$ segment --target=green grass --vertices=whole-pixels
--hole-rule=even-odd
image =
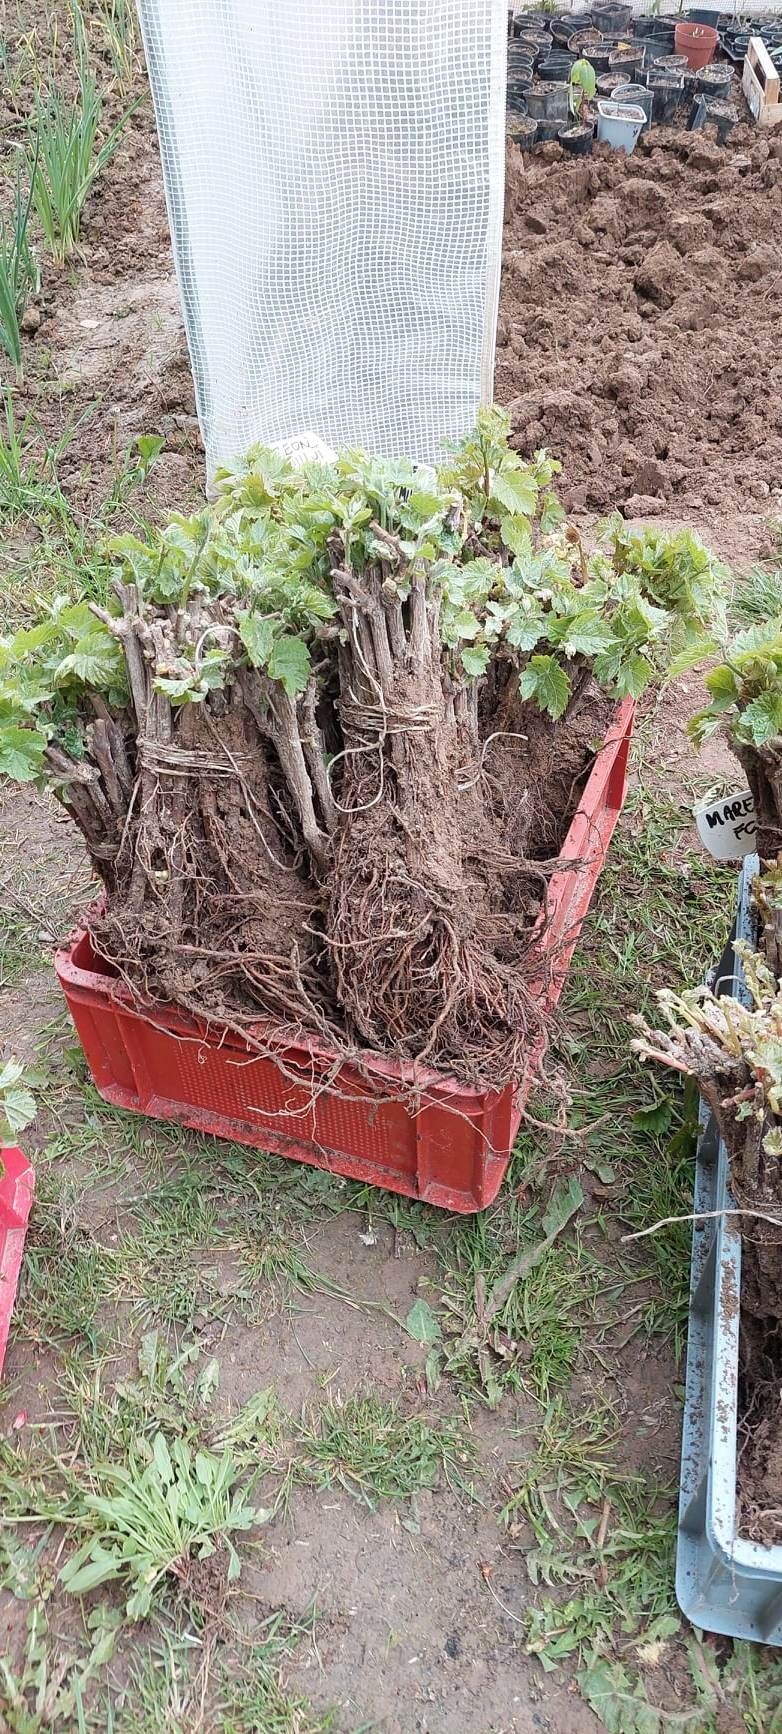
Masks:
[[[575,1412],[561,1396],[552,1401],[532,1431],[534,1444],[518,1463],[510,1465],[505,1478],[508,1495],[501,1516],[514,1540],[521,1539],[527,1573],[541,1591],[529,1616],[525,1646],[549,1669],[568,1656],[612,1644],[618,1634],[634,1634],[642,1628],[659,1632],[672,1615],[677,1629],[672,1571],[675,1530],[671,1488],[657,1487],[646,1474],[632,1474],[617,1468],[616,1457],[621,1454],[622,1430],[613,1411],[604,1400]]]
[[[372,1507],[383,1499],[402,1499],[445,1482],[460,1489],[474,1460],[474,1446],[462,1423],[454,1419],[431,1422],[418,1415],[403,1416],[397,1403],[385,1401],[370,1393],[360,1392],[341,1399],[329,1399],[304,1417],[296,1429],[293,1471],[296,1480],[320,1489],[338,1487]]]
[[[60,467],[79,430],[89,424],[97,406],[89,403],[81,412],[64,416],[61,433],[52,440],[31,411],[18,421],[11,392],[4,393],[0,415],[0,517],[10,535],[0,548],[0,630],[4,633],[40,614],[40,602],[65,593],[105,601],[112,567],[109,539],[117,528],[128,528],[143,535],[148,526],[140,506],[147,477],[165,443],[159,436],[138,436],[119,458],[106,496],[92,499],[87,517],[77,512],[60,481]]]
[[[40,962],[41,943],[36,939],[31,919],[10,905],[0,903],[0,990],[9,988]],[[0,884],[0,899],[3,895],[3,888]]]
[[[17,421],[11,393],[4,394],[0,431],[0,516],[8,529],[19,521],[48,526],[53,521],[61,525],[69,519],[69,509],[58,480],[58,466],[73,434],[69,427],[54,446],[42,439],[31,415],[27,415],[20,425]]]
[[[54,1526],[54,1516],[79,1517],[74,1501],[103,1464],[127,1462],[159,1432],[230,1453],[242,1473],[263,1472],[258,1497],[284,1515],[307,1487],[369,1507],[397,1500],[403,1525],[415,1532],[417,1491],[470,1496],[473,1476],[485,1487],[484,1444],[504,1464],[519,1397],[540,1403],[539,1419],[516,1440],[493,1505],[507,1543],[533,1578],[521,1641],[550,1667],[582,1657],[582,1694],[614,1694],[616,1734],[633,1734],[640,1717],[622,1722],[640,1675],[653,1706],[655,1656],[687,1656],[672,1598],[673,1493],[628,1469],[623,1427],[602,1397],[575,1406],[568,1387],[600,1390],[628,1339],[666,1338],[674,1355],[682,1348],[689,1261],[689,1225],[674,1227],[634,1245],[620,1235],[691,1207],[692,1118],[681,1097],[630,1055],[628,1014],[649,1007],[654,985],[698,979],[725,939],[734,893],[734,875],[691,852],[687,797],[653,796],[641,746],[640,784],[618,835],[569,976],[552,1054],[571,1091],[570,1138],[556,1128],[553,1104],[542,1096],[532,1106],[541,1126],[526,1126],[496,1205],[475,1218],[458,1218],[309,1168],[110,1109],[70,1066],[55,1068],[45,1107],[60,1126],[43,1151],[17,1334],[53,1356],[48,1415],[1,1445],[0,1492],[6,1519],[0,1538],[26,1545],[31,1498],[53,1517],[46,1557],[65,1539],[62,1558],[70,1554],[79,1525]],[[415,1269],[428,1335],[399,1403],[364,1388],[344,1399],[321,1395],[293,1420],[267,1391],[230,1419],[220,1382],[234,1324],[260,1329],[273,1311],[284,1331],[298,1296],[324,1295],[337,1306],[367,1304],[334,1281],[311,1233],[348,1211],[351,1232],[380,1223]],[[184,1609],[166,1588],[148,1634],[122,1635],[123,1655],[89,1685],[87,1726],[129,1734],[193,1728],[203,1698],[228,1734],[320,1734],[330,1726],[289,1683],[288,1668],[300,1639],[283,1625],[259,1631],[253,1602],[251,1643],[227,1638],[225,1657],[184,1643]],[[720,1688],[754,1734],[773,1728],[776,1688],[753,1651],[750,1660],[719,1662]],[[486,1304],[520,1256],[541,1246],[551,1205],[578,1175],[585,1201],[486,1325]],[[21,920],[5,943],[14,970],[32,931]],[[699,1714],[715,1717],[694,1672],[684,1680]],[[368,1358],[374,1342],[372,1305],[366,1311]],[[404,1301],[395,1326],[407,1351]],[[499,1413],[475,1418],[476,1405],[489,1402]],[[624,1675],[597,1676],[602,1661]],[[412,1404],[413,1380],[429,1389]]]
[[[108,1734],[190,1734],[197,1725],[207,1676],[211,1667],[216,1719],[209,1724],[225,1734],[327,1734],[336,1726],[333,1714],[316,1714],[305,1698],[286,1682],[289,1665],[303,1648],[314,1641],[315,1615],[293,1620],[279,1610],[266,1618],[253,1620],[253,1640],[231,1648],[213,1663],[210,1653],[165,1631],[132,1669],[128,1683],[108,1698],[102,1729]]]
[[[718,1655],[707,1637],[701,1642],[693,1631],[674,1640],[656,1640],[638,1647],[638,1657],[645,1666],[654,1668],[654,1686],[647,1689],[642,1672],[622,1660],[594,1655],[577,1676],[578,1686],[607,1734],[706,1734],[727,1734],[728,1730],[750,1734],[778,1734],[782,1724],[782,1662],[775,1650],[747,1643],[735,1643]],[[689,1705],[682,1707],[682,1691],[665,1690],[663,1683],[678,1660],[677,1676],[689,1676]]]
[[[700,980],[725,943],[735,902],[735,877],[701,853],[683,853],[680,844],[689,814],[671,801],[654,802],[643,793],[629,804],[633,827],[616,837],[588,929],[575,958],[562,1006],[568,1029],[568,1062],[575,1077],[573,1104],[575,1124],[599,1124],[583,1138],[588,1161],[616,1169],[619,1183],[613,1205],[627,1232],[690,1209],[696,1117],[692,1101],[676,1083],[666,1090],[658,1076],[640,1064],[629,1051],[629,1013],[652,1009],[654,987]],[[681,1349],[686,1316],[690,1234],[689,1225],[677,1225],[649,1238],[627,1258],[642,1262],[655,1280],[646,1315],[649,1327],[674,1334],[677,1351]]]
[[[731,604],[731,613],[740,625],[750,625],[764,622],[775,615],[782,614],[782,567],[756,566],[745,576],[739,579]]]

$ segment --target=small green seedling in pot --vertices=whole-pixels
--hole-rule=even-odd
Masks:
[[[570,112],[578,125],[589,125],[590,118],[588,102],[594,100],[596,93],[596,72],[588,59],[582,57],[575,61],[570,71],[569,90],[569,100]]]

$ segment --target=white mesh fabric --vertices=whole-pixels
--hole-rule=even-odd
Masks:
[[[446,439],[468,430],[480,402],[491,398],[502,220],[507,0],[138,0],[159,132],[171,229],[209,473],[259,439],[269,442],[310,431],[331,445],[360,444],[381,455],[435,461]]]

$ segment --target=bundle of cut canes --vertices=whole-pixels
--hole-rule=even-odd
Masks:
[[[168,1002],[263,1047],[263,1024],[321,1036],[342,1056],[367,1051],[402,1057],[491,1089],[521,1076],[541,1035],[539,935],[552,863],[544,859],[551,783],[565,736],[577,734],[589,694],[636,695],[664,665],[693,608],[665,594],[665,559],[651,560],[618,522],[588,558],[577,534],[565,527],[551,485],[557,467],[544,452],[525,463],[510,449],[504,414],[490,410],[438,471],[346,452],[329,463],[294,466],[274,450],[258,448],[220,478],[217,502],[192,519],[175,516],[158,532],[114,539],[112,585],[105,601],[56,602],[35,627],[1,646],[0,674],[12,664],[22,699],[10,722],[22,774],[52,783],[81,831],[105,894],[88,919],[94,946],[146,1006]],[[687,558],[708,575],[708,556],[692,538]],[[534,739],[536,773],[524,777]]]

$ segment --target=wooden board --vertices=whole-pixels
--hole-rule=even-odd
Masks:
[[[746,53],[742,83],[745,97],[756,123],[762,127],[772,127],[782,122],[782,102],[780,98],[780,76],[771,59],[763,40],[759,37],[752,37]]]

